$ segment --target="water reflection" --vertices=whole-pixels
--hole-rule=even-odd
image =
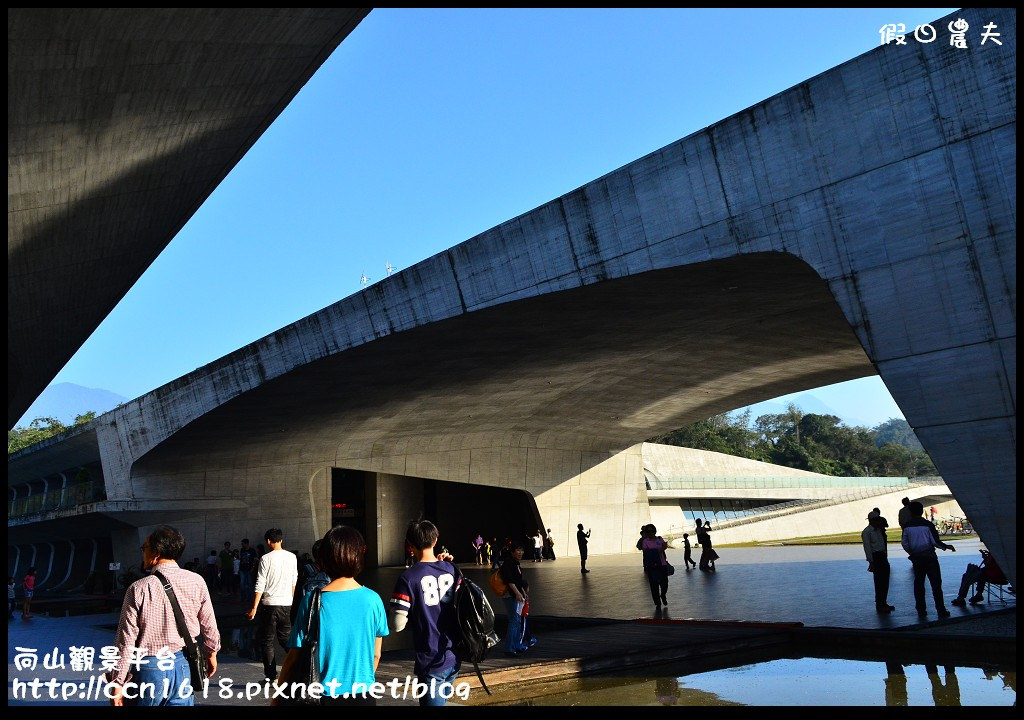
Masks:
[[[944,666],[945,684],[940,677],[937,666],[933,665],[925,665],[926,670],[931,686],[932,696],[935,706],[961,706],[960,690],[954,666]]]
[[[655,693],[656,699],[659,705],[674,705],[678,704],[682,694],[677,678],[671,677],[664,677],[655,679]]]
[[[886,706],[908,706],[907,678],[902,664],[894,662],[886,662],[887,674],[885,681],[885,702]]]
[[[682,662],[638,669],[631,675],[593,676],[561,681],[526,683],[495,689],[495,697],[472,697],[470,704],[508,704],[556,706],[628,706],[679,705],[702,706],[742,705],[763,706],[869,705],[906,706],[1014,705],[1016,700],[1016,668],[990,668],[808,657],[776,659],[745,665],[715,668],[702,673]]]

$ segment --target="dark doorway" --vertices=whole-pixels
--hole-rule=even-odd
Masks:
[[[433,480],[423,480],[425,518],[434,520],[440,531],[438,546],[445,545],[456,557],[457,561],[470,561],[472,556],[470,545],[478,532],[487,539],[497,538],[500,544],[507,536],[520,543],[539,528],[541,522],[533,497],[524,491],[512,489]]]
[[[356,528],[365,537],[367,536],[366,527],[367,518],[366,507],[366,492],[367,476],[373,474],[362,471],[338,468],[332,468],[331,497],[331,527],[342,524]]]

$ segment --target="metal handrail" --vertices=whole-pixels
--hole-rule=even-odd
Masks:
[[[18,498],[8,502],[8,515],[9,519],[41,514],[64,509],[72,509],[85,504],[105,500],[105,484],[101,481],[91,481],[69,487],[38,494],[23,498]]]
[[[889,492],[928,485],[941,481],[941,477],[912,479],[905,485],[898,485],[862,490],[823,500],[794,500],[757,509],[745,517],[715,523],[715,530],[737,527],[771,518],[780,517],[810,510],[837,505],[859,499],[863,499],[879,495],[881,490]],[[689,527],[672,525],[661,535],[667,540],[680,536],[685,532],[690,532]]]

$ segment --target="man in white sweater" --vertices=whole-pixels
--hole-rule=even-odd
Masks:
[[[275,639],[283,646],[287,646],[291,628],[290,613],[297,577],[297,560],[294,554],[283,549],[283,531],[274,527],[265,533],[265,540],[271,550],[260,559],[254,591],[253,607],[246,613],[249,620],[257,619],[256,644],[261,648],[265,675],[272,682],[277,676],[275,649]]]

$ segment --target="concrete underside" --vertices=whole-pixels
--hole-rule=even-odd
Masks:
[[[368,12],[367,8],[310,9],[120,8],[8,8],[8,424],[10,428],[316,70]]]
[[[962,51],[937,44],[881,47],[446,251],[107,414],[94,423],[109,499],[238,498],[241,517],[215,513],[189,531],[203,544],[240,522],[297,527],[307,543],[328,521],[332,467],[376,472],[380,504],[390,476],[486,485],[531,493],[543,521],[553,511],[568,534],[580,515],[609,514],[602,533],[622,539],[641,502],[626,479],[639,458],[615,454],[643,439],[709,415],[793,391],[878,373],[916,431],[950,490],[1012,579],[1016,579],[1015,342],[1015,14],[997,9],[959,12],[974,28],[995,21],[1007,43]],[[9,462],[9,483],[18,482],[30,451]]]

